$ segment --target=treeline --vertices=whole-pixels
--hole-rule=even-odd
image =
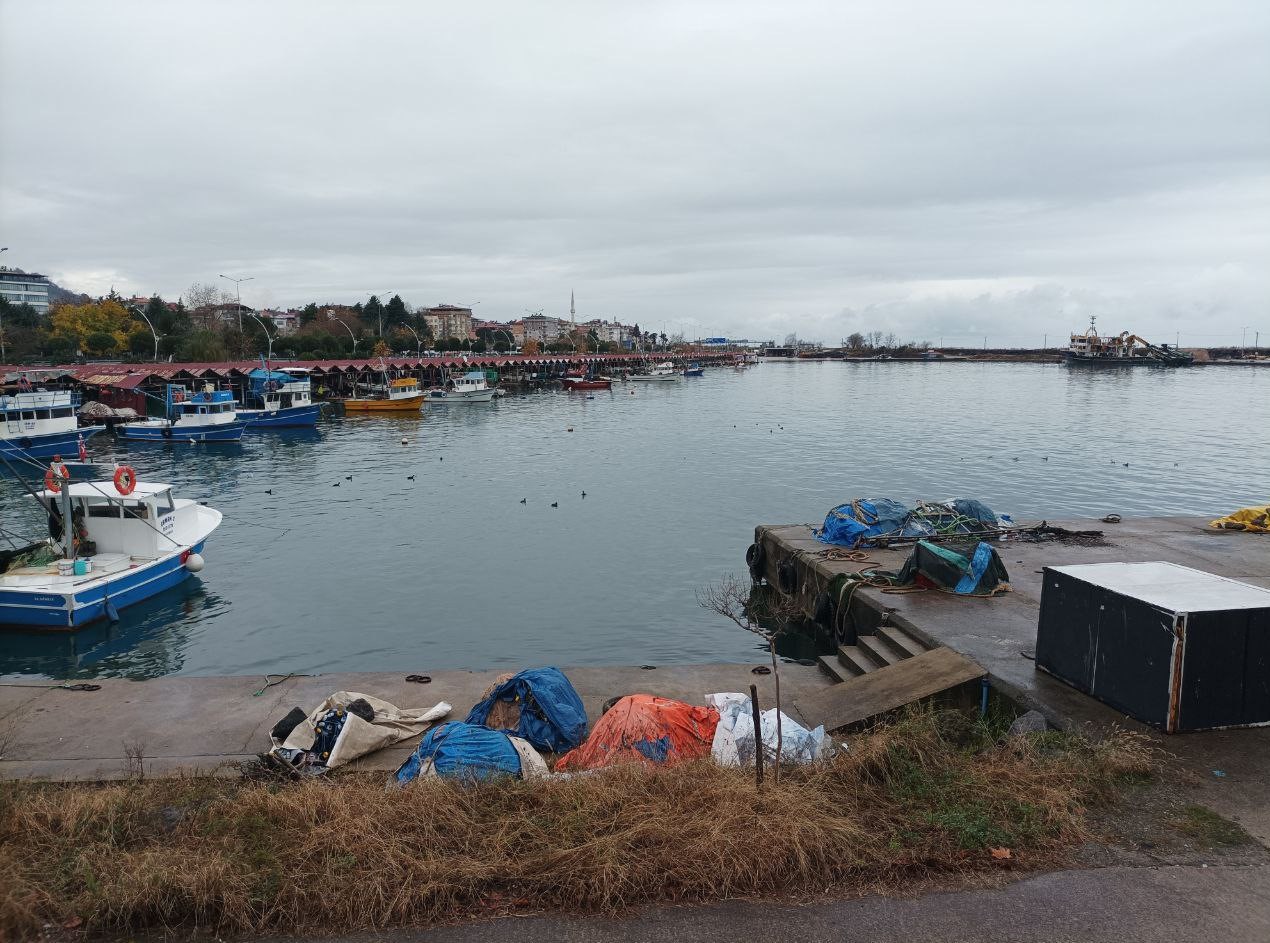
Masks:
[[[928,340],[916,341],[910,340],[902,342],[894,332],[872,331],[870,332],[854,332],[844,339],[842,343],[845,349],[857,351],[893,352],[902,350],[915,349],[925,350],[930,348],[932,343]]]
[[[215,286],[195,283],[174,303],[156,295],[141,303],[114,293],[95,300],[59,291],[46,317],[25,304],[16,306],[0,298],[0,363],[49,363],[89,360],[208,362],[251,358],[268,353],[277,358],[311,360],[435,351],[507,352],[516,346],[514,336],[504,328],[478,328],[475,339],[449,337],[434,339],[425,318],[396,294],[385,302],[372,295],[366,302],[352,305],[309,303],[297,310],[297,330],[284,332],[265,315],[237,303],[235,296]],[[594,331],[545,343],[527,341],[523,352],[618,351],[618,345],[600,341]]]

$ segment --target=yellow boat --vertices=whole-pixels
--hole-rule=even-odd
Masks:
[[[390,381],[383,396],[375,398],[365,398],[347,399],[344,404],[346,412],[418,412],[425,398],[417,380],[410,378],[401,378]]]

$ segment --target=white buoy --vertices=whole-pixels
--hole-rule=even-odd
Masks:
[[[401,440],[401,444],[403,445],[407,445],[409,443],[408,442],[407,438],[403,437]]]
[[[191,552],[187,557],[184,564],[186,569],[192,573],[197,573],[203,570],[205,563],[204,558],[199,553]]]

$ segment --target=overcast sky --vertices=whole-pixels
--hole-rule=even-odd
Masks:
[[[46,273],[73,290],[178,295],[192,283],[245,274],[243,301],[256,306],[354,300],[397,291],[414,304],[479,302],[477,315],[505,320],[538,310],[567,317],[570,290],[577,292],[578,318],[609,317],[674,332],[836,340],[858,328],[944,342],[1037,345],[1100,317],[1100,326],[1199,345],[1239,341],[1242,327],[1270,332],[1270,2],[1065,2],[602,2],[163,2],[0,0],[0,242],[4,263]]]

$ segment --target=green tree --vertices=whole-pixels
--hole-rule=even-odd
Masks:
[[[485,340],[479,338],[471,344],[471,351],[479,353],[484,353],[488,350]]]
[[[503,353],[510,351],[511,346],[507,340],[500,336],[494,343],[494,348],[496,352]]]
[[[384,309],[384,318],[386,325],[393,326],[408,321],[408,312],[405,304],[399,294],[394,294],[387,304]]]
[[[39,316],[33,307],[25,302],[17,305],[12,304],[6,299],[0,297],[0,320],[6,328],[23,327],[33,328],[39,325]]]
[[[130,335],[129,340],[128,349],[133,356],[149,358],[154,352],[154,343],[153,336],[148,333],[143,334],[139,332]]]
[[[117,341],[114,335],[106,331],[92,331],[83,340],[83,345],[87,352],[98,357],[105,357],[116,349]]]
[[[299,320],[302,327],[309,325],[317,321],[319,316],[319,309],[316,303],[310,302],[304,306],[301,311]]]
[[[374,325],[379,332],[382,333],[381,327],[385,311],[384,307],[376,295],[371,295],[360,314],[360,318],[368,327]]]
[[[185,335],[179,347],[177,359],[188,362],[209,362],[222,361],[226,359],[226,346],[223,338],[211,330],[203,329],[196,329]]]

